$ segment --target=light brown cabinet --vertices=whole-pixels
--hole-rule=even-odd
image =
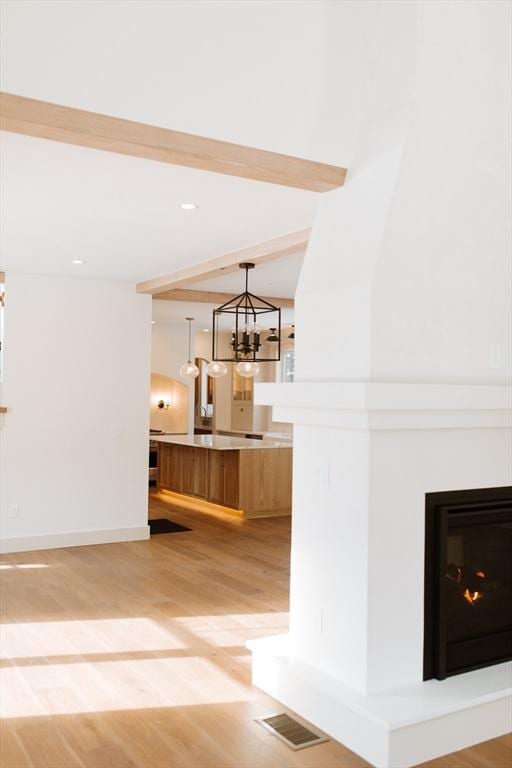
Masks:
[[[209,469],[209,487],[208,500],[212,502],[233,508],[238,509],[239,505],[238,461],[238,452],[232,451],[228,451],[208,450],[210,464]]]
[[[292,462],[292,447],[220,450],[167,443],[159,443],[158,471],[157,482],[159,490],[170,491],[200,498],[224,506],[243,511],[245,517],[252,517],[289,514],[291,510]]]
[[[253,409],[252,402],[241,404],[233,402],[232,404],[231,417],[231,429],[238,431],[251,431],[253,423]]]
[[[250,431],[253,427],[253,401],[254,379],[241,377],[237,372],[235,367],[233,367],[232,374],[232,389],[231,412],[231,429],[239,431]]]

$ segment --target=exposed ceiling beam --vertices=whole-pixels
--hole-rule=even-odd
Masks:
[[[161,294],[176,288],[180,288],[196,281],[217,277],[230,272],[236,271],[240,262],[252,262],[256,264],[260,264],[295,254],[305,252],[311,231],[310,229],[304,229],[234,252],[177,271],[154,279],[137,284],[137,292],[155,295]]]
[[[343,186],[346,173],[344,168],[180,132],[6,93],[0,93],[0,128],[7,131],[184,166],[319,192],[327,191]]]
[[[220,305],[228,301],[233,298],[234,293],[215,292],[209,291],[181,289],[174,289],[159,294],[155,296],[155,300],[183,301],[205,303]],[[272,297],[260,297],[281,308],[294,308],[294,300],[290,298]]]

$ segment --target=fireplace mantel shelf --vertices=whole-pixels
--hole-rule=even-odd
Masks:
[[[480,427],[506,427],[512,425],[512,387],[507,385],[373,382],[296,382],[292,384],[257,383],[255,387],[255,403],[259,405],[273,405],[275,421],[353,429],[416,429]]]

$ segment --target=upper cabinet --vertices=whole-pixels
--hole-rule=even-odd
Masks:
[[[231,366],[232,370],[232,401],[241,401],[252,402],[253,398],[254,384],[254,380],[251,378],[244,378],[237,373],[235,366]]]

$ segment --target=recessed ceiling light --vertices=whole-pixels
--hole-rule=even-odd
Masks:
[[[206,333],[210,331],[210,330],[209,328],[205,328],[204,327],[203,332],[207,332]]]
[[[155,324],[156,322],[157,321],[153,320],[152,319],[151,324]]]
[[[87,263],[83,260],[81,259],[74,259],[73,258],[72,263],[76,265],[81,265]]]
[[[193,210],[198,208],[198,204],[192,203],[187,202],[185,203],[181,203],[179,207],[183,210]]]

